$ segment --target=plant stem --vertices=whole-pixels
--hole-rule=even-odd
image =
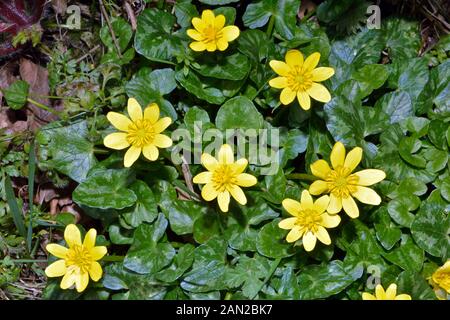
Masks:
[[[266,31],[267,36],[270,37],[272,36],[272,34],[274,26],[275,19],[273,15],[272,15],[269,21],[269,23],[268,27]]]
[[[111,152],[108,150],[97,148],[93,148],[93,152],[99,154],[107,154]]]
[[[32,104],[33,104],[39,108],[40,108],[57,116],[60,116],[60,113],[55,110],[51,109],[51,108],[36,101],[30,98],[27,98],[27,101]]]
[[[295,174],[291,174],[287,175],[287,178],[290,179],[306,180],[310,181],[314,181],[318,179],[318,178],[312,175],[308,174],[294,173]]]
[[[106,256],[102,258],[102,261],[113,262],[120,262],[124,260],[124,256],[112,255],[110,256]]]

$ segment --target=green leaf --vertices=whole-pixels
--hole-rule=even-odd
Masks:
[[[268,223],[262,227],[258,235],[256,246],[259,253],[267,257],[272,258],[282,258],[290,256],[294,254],[295,252],[294,244],[286,242],[287,231],[284,230],[278,227],[278,224],[281,219],[276,219],[269,223]]]
[[[239,96],[231,99],[222,105],[217,114],[216,119],[216,127],[222,130],[229,129],[261,129],[263,126],[263,120],[262,116],[258,111],[251,100],[243,96]]]
[[[193,255],[195,247],[190,244],[186,244],[179,248],[175,257],[172,263],[169,267],[158,272],[155,276],[158,280],[166,282],[173,282],[180,278],[184,273],[187,270],[191,267],[194,259],[194,255]]]
[[[263,32],[259,30],[244,30],[240,35],[238,39],[238,50],[244,54],[251,60],[255,63],[258,63],[268,56],[269,47],[270,43],[268,36]]]
[[[301,300],[322,299],[336,294],[342,291],[356,280],[362,277],[363,270],[362,266],[351,268],[346,267],[342,262],[343,261],[335,260],[325,265],[311,265],[303,269],[298,278],[299,287]]]
[[[17,80],[11,84],[8,88],[2,90],[7,103],[9,107],[15,110],[21,109],[27,102],[29,91],[29,84],[22,80]]]
[[[399,248],[395,249],[388,253],[384,253],[383,256],[389,261],[399,266],[404,270],[408,271],[417,272],[421,271],[424,260],[424,251],[415,245],[413,240],[409,237],[401,244]]]
[[[204,243],[216,235],[220,233],[220,222],[218,218],[216,212],[211,214],[206,214],[202,215],[197,219],[195,221],[193,227],[194,238],[196,242],[200,243]]]
[[[231,3],[237,2],[240,0],[199,0],[199,2],[210,5],[223,5]]]
[[[297,13],[301,2],[297,0],[283,0],[279,1],[271,0],[261,0],[261,1],[254,3],[248,5],[242,19],[243,19],[244,25],[252,29],[263,27],[269,20],[272,16],[274,20],[275,31],[288,40],[293,38],[296,26]]]
[[[133,240],[132,238],[122,235],[120,231],[120,227],[116,225],[110,225],[109,230],[108,228],[109,239],[110,237],[112,243],[121,245],[128,244],[132,244]]]
[[[387,79],[389,74],[388,69],[385,65],[377,64],[368,64],[357,70],[353,75],[353,78],[363,84],[363,89],[365,93],[363,97],[368,96],[372,93],[372,91],[379,88],[384,84]]]
[[[215,16],[222,15],[225,17],[226,21],[225,25],[233,25],[235,21],[236,15],[236,9],[233,7],[218,7],[213,10]]]
[[[386,250],[390,250],[400,239],[402,235],[401,229],[396,226],[391,220],[385,206],[384,206],[376,211],[376,217],[377,221],[374,225],[376,231],[376,235],[377,239]]]
[[[387,125],[390,124],[400,122],[406,119],[414,114],[412,103],[411,99],[408,93],[401,91],[397,91],[393,92],[390,92],[384,95],[376,102],[375,107],[376,108],[388,116]]]
[[[173,31],[175,23],[175,17],[169,13],[160,10],[155,8],[147,8],[138,16],[137,23],[137,27],[134,46],[136,51],[148,59],[158,62],[161,61],[169,61],[173,60],[178,56],[183,56],[187,45],[183,41],[179,34]]]
[[[246,56],[240,53],[236,53],[231,55],[222,55],[218,54],[204,57],[202,60],[197,60],[197,63],[193,65],[195,70],[202,76],[228,80],[240,80],[244,79],[247,75],[250,69],[251,65],[248,60]]]
[[[156,200],[152,191],[144,181],[137,180],[129,186],[129,189],[134,192],[137,197],[137,200],[134,207],[125,210],[122,214],[123,219],[130,225],[133,227],[137,227],[143,222],[151,222],[156,219],[158,215],[157,206]]]
[[[439,192],[435,189],[426,201],[422,203],[420,210],[419,210],[411,227],[411,232],[416,244],[432,256],[441,257],[446,260],[450,255],[450,238],[449,234],[450,226],[450,221],[448,204],[440,197]]]
[[[152,225],[146,224],[142,224],[134,231],[133,243],[126,256],[123,263],[124,267],[139,274],[153,274],[159,271],[171,263],[175,255],[175,250],[170,243],[163,242],[159,242],[162,237],[164,236],[168,223],[163,214],[159,214],[158,218]]]
[[[123,64],[129,63],[134,57],[134,49],[132,48],[126,51],[132,37],[133,33],[131,26],[123,18],[119,17],[111,21],[111,25],[116,37],[117,42],[122,58],[119,58],[116,47],[112,38],[110,30],[106,24],[100,30],[99,36],[101,40],[108,50],[109,51],[102,56],[101,63],[104,64],[110,62],[116,63]]]
[[[422,145],[420,140],[413,137],[406,137],[400,140],[399,149],[399,153],[403,160],[404,160],[410,164],[419,168],[425,168],[426,164],[426,160],[422,156],[414,153],[419,151]]]
[[[191,26],[191,22],[194,17],[198,17],[199,15],[198,11],[194,5],[188,2],[176,2],[174,6],[174,11],[175,15],[177,18],[177,22],[182,28],[186,28]]]
[[[395,17],[393,17],[383,21],[381,28],[383,34],[383,38],[390,57],[394,60],[407,60],[411,58],[417,57],[421,45],[420,32],[418,32],[419,26],[417,22],[413,21],[409,21]]]
[[[212,104],[221,104],[228,98],[232,97],[238,92],[244,81],[235,81],[215,79],[202,77],[191,71],[186,76],[182,70],[181,70],[176,73],[176,79],[180,84],[184,88],[199,99],[204,100]]]
[[[91,136],[86,121],[80,121],[63,127],[60,122],[54,122],[48,125],[38,132],[37,139],[41,147],[40,154],[45,152],[48,159],[43,162],[78,182],[84,181],[90,169],[98,162],[94,155],[94,144],[88,140]]]
[[[157,103],[161,111],[161,116],[170,116],[174,122],[177,118],[177,114],[171,103],[162,96],[169,94],[176,88],[175,75],[174,71],[168,68],[151,71],[149,68],[141,68],[136,74],[125,86],[125,90],[128,96],[136,98],[143,109],[148,105],[153,102]]]
[[[413,300],[436,300],[435,294],[428,283],[423,276],[418,273],[409,271],[403,271],[398,277],[396,283],[398,287],[397,294],[410,294]]]
[[[442,134],[448,130],[449,130],[449,124],[444,122],[445,121],[437,120],[432,120],[429,125],[428,136],[428,137],[433,144],[439,149],[447,151],[447,145],[446,136]]]
[[[405,195],[402,195],[389,202],[387,208],[390,215],[393,220],[397,223],[403,226],[410,228],[414,220],[414,215],[410,212],[415,210],[419,207],[420,203],[420,199],[416,196],[409,194]]]
[[[73,191],[73,199],[78,205],[82,205],[94,208],[105,209],[122,209],[134,205],[137,200],[136,194],[131,190],[127,188],[130,172],[126,169],[119,170],[109,169],[104,170],[98,170],[92,174]]]

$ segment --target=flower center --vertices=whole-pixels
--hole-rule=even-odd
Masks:
[[[72,269],[76,268],[82,273],[88,272],[89,269],[92,263],[92,258],[89,250],[82,245],[75,245],[74,247],[70,248],[67,254],[66,259],[66,266]]]
[[[305,91],[311,87],[313,82],[312,80],[312,76],[311,72],[305,72],[302,68],[302,67],[297,66],[293,68],[292,69],[290,73],[289,73],[287,77],[288,81],[288,85],[290,89],[297,92],[298,91]]]
[[[309,209],[305,210],[303,210],[298,213],[297,220],[296,224],[301,227],[306,229],[310,231],[316,232],[322,221],[321,214],[315,210]]]
[[[221,30],[219,31],[216,30],[215,26],[214,26],[210,24],[203,30],[203,37],[205,38],[204,42],[206,43],[215,42],[222,37],[222,32]]]
[[[337,197],[340,198],[346,198],[352,193],[356,192],[356,185],[359,181],[359,177],[355,175],[350,175],[351,171],[348,167],[339,166],[336,170],[331,170],[326,179],[328,186],[329,191]]]
[[[226,190],[227,186],[236,184],[236,174],[232,167],[231,166],[226,164],[222,164],[213,172],[212,181],[215,189],[219,191],[220,192],[222,192]]]
[[[143,120],[138,120],[132,123],[128,128],[127,141],[132,145],[136,147],[143,147],[147,145],[152,143],[156,134],[153,125],[147,119],[141,119]]]

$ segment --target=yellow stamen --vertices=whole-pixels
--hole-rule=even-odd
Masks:
[[[132,146],[139,147],[144,147],[144,146],[152,143],[156,134],[153,126],[150,121],[146,120],[147,119],[142,119],[132,123],[128,128],[127,140]]]
[[[313,81],[312,80],[312,76],[311,72],[308,72],[304,71],[302,67],[297,66],[292,68],[290,72],[287,76],[288,82],[288,87],[295,92],[300,91],[305,91],[309,89],[312,85]]]
[[[213,172],[212,181],[214,185],[214,188],[220,192],[226,191],[227,187],[227,186],[236,184],[236,177],[237,177],[236,173],[231,166],[226,164],[222,164]]]
[[[340,198],[346,198],[353,193],[357,191],[356,186],[359,180],[359,177],[355,175],[350,175],[351,169],[342,166],[337,168],[335,170],[331,170],[326,179],[328,186],[329,191],[337,197]]]
[[[322,221],[321,214],[315,210],[309,209],[305,210],[303,210],[298,213],[296,225],[297,225],[302,228],[305,228],[310,231],[315,232],[316,232]]]
[[[74,247],[70,248],[67,254],[66,259],[66,264],[68,268],[73,269],[78,269],[81,273],[88,272],[91,265],[94,260],[92,258],[89,250],[82,245],[75,245]]]

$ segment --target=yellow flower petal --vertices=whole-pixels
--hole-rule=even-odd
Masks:
[[[291,218],[287,218],[280,221],[278,225],[281,229],[289,230],[293,228],[294,228],[296,221],[297,223],[297,218],[295,217],[289,217]]]
[[[214,25],[216,29],[216,30],[220,30],[225,26],[225,22],[226,20],[224,15],[220,14],[215,17]]]
[[[214,25],[215,21],[215,16],[213,11],[208,9],[202,12],[201,18],[205,25]]]
[[[312,71],[317,65],[320,59],[320,54],[319,52],[315,52],[306,58],[303,65],[303,70],[308,71]]]
[[[202,51],[206,50],[206,46],[204,42],[203,42],[197,41],[199,42],[194,42],[190,43],[189,47],[194,51],[198,52],[202,52]]]
[[[91,258],[95,261],[102,259],[103,257],[107,252],[107,248],[104,246],[97,246],[91,249],[90,250]]]
[[[363,292],[365,293],[362,293],[362,299],[365,300],[377,300],[375,296],[371,294],[367,293]]]
[[[47,277],[58,277],[63,276],[66,272],[66,266],[65,261],[66,260],[62,259],[50,264],[45,270],[45,275],[46,273]]]
[[[135,122],[142,119],[143,118],[142,109],[141,107],[135,98],[129,98],[128,101],[127,110],[130,117],[133,122]]]
[[[340,216],[336,214],[332,215],[327,213],[321,214],[322,220],[321,224],[326,228],[333,228],[338,226],[341,220]]]
[[[282,205],[285,210],[289,213],[294,216],[297,216],[300,211],[302,210],[302,207],[300,203],[299,202],[292,199],[287,198],[282,201]]]
[[[128,131],[128,128],[132,123],[130,119],[124,115],[116,112],[108,112],[107,117],[107,118],[112,125],[119,130],[124,131]]]
[[[370,186],[383,180],[386,176],[385,172],[381,170],[375,169],[366,169],[357,172],[353,174],[359,178],[357,184],[361,186]]]
[[[172,119],[169,117],[165,117],[160,119],[153,125],[153,127],[156,133],[160,133],[164,131],[172,122]]]
[[[303,56],[301,52],[297,50],[290,50],[286,52],[285,58],[286,62],[291,68],[300,67],[303,65],[304,60]]]
[[[152,144],[145,146],[142,150],[142,154],[143,152],[144,157],[151,161],[155,161],[157,160],[159,156],[159,152],[156,146]]]
[[[269,85],[274,88],[280,89],[284,88],[288,86],[288,81],[286,77],[278,77],[274,78],[269,81]]]
[[[224,164],[232,164],[234,161],[234,156],[233,151],[230,145],[226,144],[224,144],[224,146],[223,144],[219,150],[218,155],[218,157],[219,163]]]
[[[388,300],[395,300],[396,295],[397,291],[397,285],[393,283],[387,288],[387,289],[385,293],[387,301]]]
[[[206,28],[206,24],[199,18],[198,17],[194,17],[191,22],[192,22],[192,24],[197,31],[201,32]]]
[[[303,237],[303,245],[306,251],[309,252],[313,250],[316,244],[316,239],[317,241],[316,235],[315,235],[310,231],[309,231],[305,233]]]
[[[207,42],[209,43],[205,43],[206,47],[206,50],[209,52],[213,52],[217,49],[217,45],[216,42]]]
[[[311,164],[310,168],[313,175],[322,179],[326,180],[327,177],[331,170],[328,164],[325,160],[321,159],[319,160],[318,160],[312,164]]]
[[[236,178],[236,183],[238,186],[245,187],[250,187],[256,184],[257,182],[257,181],[256,177],[255,177],[250,174],[244,173],[240,173]]]
[[[330,156],[331,163],[334,169],[336,169],[339,167],[344,165],[344,164],[346,153],[344,145],[341,142],[337,141],[334,146],[332,150]]]
[[[312,209],[313,207],[313,200],[311,196],[307,190],[303,190],[301,194],[301,206],[304,210],[307,209]]]
[[[333,68],[327,67],[320,67],[315,69],[311,71],[312,77],[312,81],[317,82],[325,81],[326,80],[333,76],[335,72]]]
[[[244,205],[247,203],[247,199],[243,191],[240,187],[236,185],[232,185],[227,188],[231,195],[236,201],[242,205]]]
[[[385,292],[383,288],[380,284],[378,284],[375,289],[375,295],[378,301],[379,300],[386,300],[386,296]]]
[[[378,205],[381,203],[381,199],[379,195],[373,190],[367,187],[359,186],[356,187],[356,192],[352,193],[352,196],[356,198],[361,202],[367,204],[374,205]]]
[[[74,224],[70,224],[66,226],[64,233],[64,238],[66,242],[69,247],[72,247],[76,245],[81,245],[82,243],[81,238],[81,234],[78,228]]]
[[[310,194],[313,195],[319,195],[327,191],[328,189],[328,185],[326,181],[320,180],[316,180],[310,185],[309,190]]]
[[[397,295],[394,300],[412,300],[411,296],[407,294],[399,294],[401,295]]]
[[[126,151],[124,158],[124,166],[127,167],[131,167],[134,162],[138,159],[141,153],[142,149],[143,148],[132,146]]]
[[[211,182],[212,176],[213,176],[211,172],[207,171],[197,174],[193,179],[193,183],[200,184],[205,184]]]
[[[222,33],[228,42],[232,41],[239,37],[240,31],[238,27],[234,26],[227,26],[222,29]]]
[[[157,122],[159,118],[160,114],[160,110],[157,104],[155,103],[151,103],[145,108],[144,113],[144,119],[148,120],[149,122],[153,124]]]
[[[94,228],[91,228],[86,234],[82,245],[89,249],[95,247],[97,232]]]
[[[172,146],[173,142],[168,136],[161,134],[156,134],[154,138],[153,144],[157,147],[160,148],[167,148],[171,146]]]
[[[344,166],[348,168],[352,171],[356,168],[361,161],[362,157],[362,153],[363,151],[360,147],[356,147],[350,151],[346,157],[344,164]]]
[[[330,194],[330,202],[327,211],[332,214],[336,214],[340,212],[342,209],[342,199],[337,197],[333,194]]]
[[[67,289],[74,285],[76,280],[76,273],[72,272],[66,272],[61,281],[60,285],[61,289]]]
[[[218,196],[219,192],[214,188],[213,183],[207,183],[202,189],[201,194],[204,200],[208,201],[212,201],[213,200]]]
[[[271,60],[269,63],[271,67],[278,75],[283,76],[287,76],[290,72],[290,68],[285,62],[276,60]]]
[[[218,194],[217,198],[220,210],[223,212],[228,212],[229,208],[230,198],[230,193],[227,191],[225,191]]]
[[[294,92],[291,88],[287,87],[281,91],[280,98],[280,100],[283,105],[287,105],[293,102],[296,96],[296,92]]]
[[[75,277],[75,283],[77,292],[81,293],[82,292],[85,290],[89,282],[89,274],[86,272],[80,274]]]
[[[204,167],[209,171],[213,171],[217,168],[219,163],[218,163],[217,159],[213,157],[209,154],[205,153],[203,153],[201,157],[201,162]]]
[[[222,38],[218,39],[216,44],[218,49],[221,51],[225,51],[228,47],[229,46],[228,42],[225,38]]]
[[[346,197],[348,198],[342,198],[342,205],[345,212],[352,218],[357,218],[359,215],[359,210],[357,205],[353,198],[350,196]]]
[[[92,280],[96,282],[102,277],[103,272],[101,266],[98,262],[94,261],[94,263],[93,261],[89,270],[89,274]]]
[[[310,97],[307,92],[303,91],[298,91],[297,94],[297,99],[301,108],[306,111],[310,109],[311,105],[311,101]]]
[[[64,259],[65,258],[68,251],[68,249],[67,248],[60,245],[51,243],[46,246],[46,250],[54,256],[60,258]]]
[[[328,195],[324,195],[315,201],[313,206],[316,211],[320,213],[322,213],[326,211],[328,207],[330,200],[330,199]]]
[[[318,240],[324,244],[326,245],[330,245],[331,244],[331,240],[329,234],[326,229],[322,226],[318,226],[317,231],[315,234]]]
[[[108,135],[104,138],[103,143],[106,147],[116,150],[121,150],[126,148],[130,146],[129,142],[127,140],[127,133],[121,132],[116,132]]]
[[[318,101],[326,103],[330,101],[331,100],[331,96],[327,88],[321,84],[313,82],[311,86],[307,91],[308,95],[309,95],[314,99]]]
[[[234,171],[238,174],[243,172],[247,166],[248,164],[248,160],[244,158],[241,158],[236,161],[236,162],[232,164],[233,166]]]
[[[296,226],[287,234],[286,241],[290,243],[291,243],[296,241],[302,237],[304,231],[305,230],[297,226]]]
[[[202,41],[204,38],[202,34],[196,30],[194,29],[188,29],[187,31],[187,35],[194,40],[198,41]]]

